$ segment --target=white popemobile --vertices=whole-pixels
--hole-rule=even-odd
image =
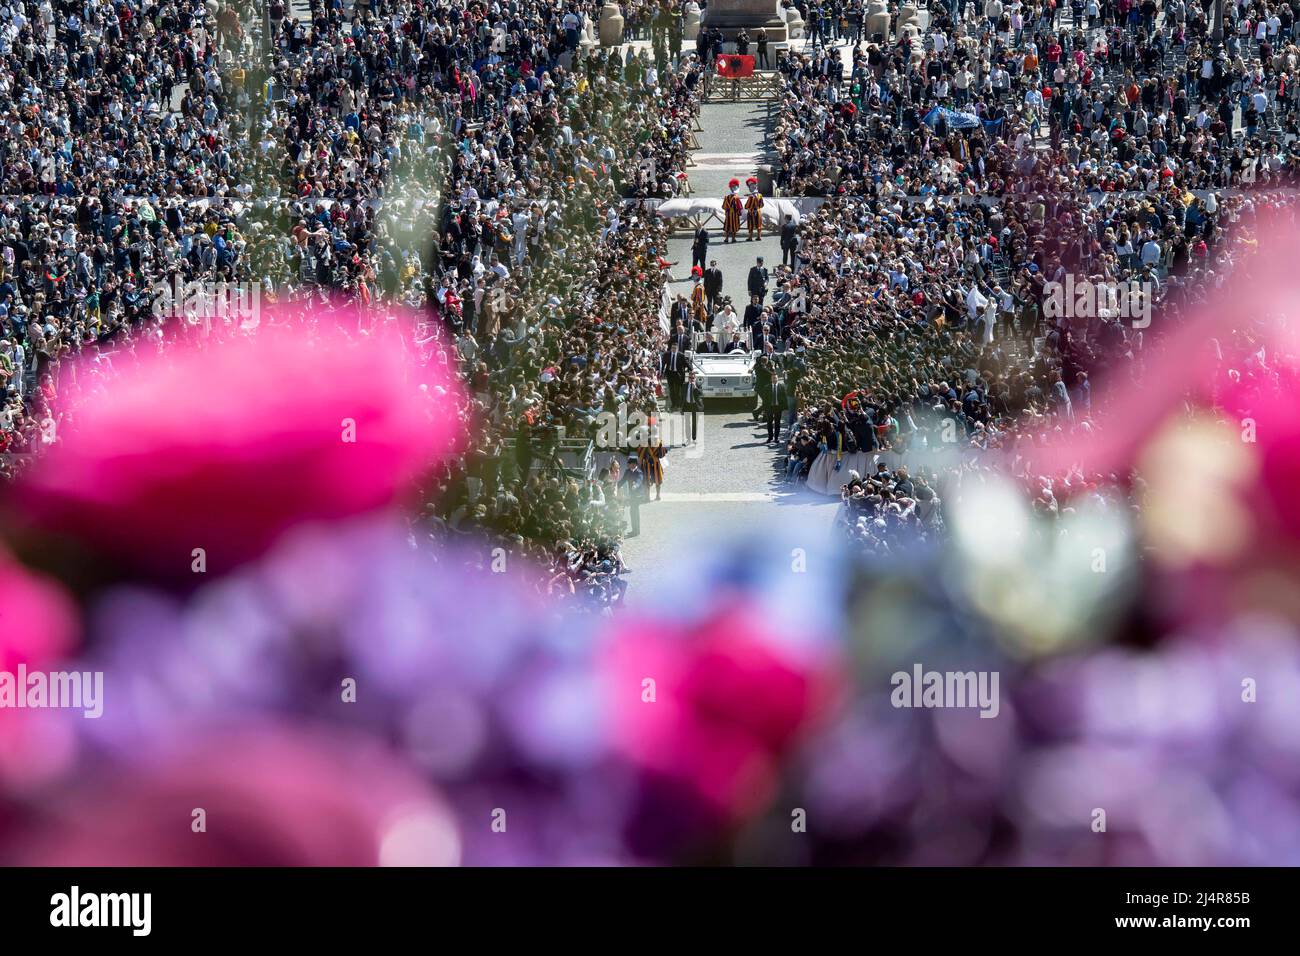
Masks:
[[[741,349],[726,353],[693,352],[690,357],[702,398],[752,398],[755,394],[753,370],[756,354],[748,349]]]

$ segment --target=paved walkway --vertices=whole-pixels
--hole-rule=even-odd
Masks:
[[[721,198],[731,178],[743,181],[756,174],[758,165],[766,155],[768,138],[775,121],[775,104],[756,102],[709,102],[701,107],[700,125],[704,129],[696,134],[698,146],[692,157],[696,165],[686,168],[694,197],[707,198]]]
[[[789,548],[802,547],[811,563],[828,545],[836,501],[801,490],[792,491],[782,483],[781,450],[765,444],[766,428],[752,417],[753,400],[717,400],[700,416],[697,445],[670,450],[662,499],[641,507],[641,534],[627,539],[622,550],[629,569],[627,603],[633,607],[677,601],[692,582],[682,579],[683,568],[705,548],[753,548],[743,538],[754,533],[769,541],[780,540],[789,547],[773,550],[771,559],[788,571]],[[751,176],[769,130],[766,106],[760,103],[710,103],[703,106],[696,167],[689,168],[696,197],[721,197],[728,179]],[[743,312],[748,271],[760,254],[769,268],[780,263],[779,240],[770,233],[763,241],[722,245],[720,230],[715,232],[709,258],[717,260],[724,276],[723,290]],[[683,234],[669,240],[669,258],[677,262],[669,292],[688,294],[690,286],[691,236]]]

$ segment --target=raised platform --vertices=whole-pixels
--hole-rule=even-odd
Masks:
[[[719,28],[727,41],[733,41],[742,28],[747,31],[752,42],[756,42],[757,32],[761,28],[766,30],[769,44],[786,43],[789,38],[788,27],[776,0],[711,0],[704,14],[701,28],[708,29]]]

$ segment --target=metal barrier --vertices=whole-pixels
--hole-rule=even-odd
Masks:
[[[779,99],[783,91],[782,74],[774,69],[769,71],[756,71],[747,77],[732,79],[711,75],[705,86],[703,102],[762,100]]]
[[[580,478],[595,477],[595,443],[590,439],[562,438],[554,442],[543,441],[535,443],[530,472],[544,471],[554,463],[558,461],[560,469],[565,473]],[[514,438],[505,438],[502,442],[503,454],[513,459],[517,443]]]

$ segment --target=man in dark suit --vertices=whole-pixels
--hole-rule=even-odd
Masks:
[[[692,267],[698,266],[703,270],[706,260],[710,238],[707,229],[702,227],[697,230],[692,245]]]
[[[764,403],[763,394],[769,386],[775,374],[773,363],[760,353],[753,367],[756,403],[751,413],[755,421],[760,419]]]
[[[683,296],[679,294],[677,297],[670,310],[670,319],[673,329],[683,324],[691,318],[690,302]]]
[[[763,311],[763,306],[758,295],[751,295],[750,304],[746,308],[743,318],[744,329],[749,330],[757,326],[761,319]]]
[[[703,400],[697,380],[696,374],[693,369],[688,375],[683,394],[683,409],[689,415],[691,443],[697,441],[698,421],[699,413],[703,406]]]
[[[782,414],[786,405],[786,394],[785,387],[770,357],[766,355],[760,357],[756,365],[756,390],[760,403],[761,411],[767,430],[767,443],[772,444],[779,440]],[[763,374],[758,374],[761,368]]]
[[[711,53],[708,62],[710,65],[717,57],[723,53],[725,37],[720,27],[716,26],[712,29],[711,38]]]
[[[749,295],[758,296],[760,304],[766,297],[769,276],[769,272],[764,266],[764,257],[758,257],[755,266],[751,268],[748,275],[747,286]]]
[[[715,260],[711,260],[709,267],[704,273],[703,280],[708,310],[711,316],[716,310],[718,300],[721,296],[723,285],[723,275]]]
[[[661,372],[668,386],[670,411],[680,409],[683,386],[689,370],[689,363],[686,357],[679,348],[677,340],[673,338],[670,342],[668,352],[663,356]]]
[[[785,341],[792,334],[792,330],[788,326],[782,313],[774,313],[769,310],[765,315],[763,320],[768,324],[771,334],[779,340]],[[778,351],[782,350],[778,347]]]
[[[787,400],[786,407],[789,417],[788,433],[793,437],[796,418],[798,412],[797,405],[801,384],[807,373],[807,363],[804,352],[804,347],[801,339],[794,337],[789,348],[783,357],[783,370],[786,384]]]
[[[675,347],[683,352],[689,350],[692,342],[692,336],[686,329],[685,325],[680,321],[676,323],[673,332],[669,339],[670,347]]]
[[[747,350],[747,346],[745,342],[741,340],[739,332],[734,332],[732,339],[727,345],[723,352],[729,353],[740,350]]]
[[[619,482],[620,490],[623,494],[629,507],[630,526],[630,536],[637,536],[640,531],[640,520],[639,511],[641,504],[648,500],[648,488],[645,474],[636,455],[628,455],[626,468]]]
[[[763,322],[758,329],[754,332],[753,341],[753,348],[762,353],[766,353],[770,350],[775,351],[778,344],[778,340],[766,322]]]
[[[780,241],[782,252],[782,265],[787,265],[794,269],[798,269],[798,226],[794,222],[792,216],[786,215],[782,223],[780,233]]]
[[[705,337],[698,345],[696,351],[699,353],[712,354],[716,354],[720,353],[720,346],[714,339],[712,333],[706,333]]]

